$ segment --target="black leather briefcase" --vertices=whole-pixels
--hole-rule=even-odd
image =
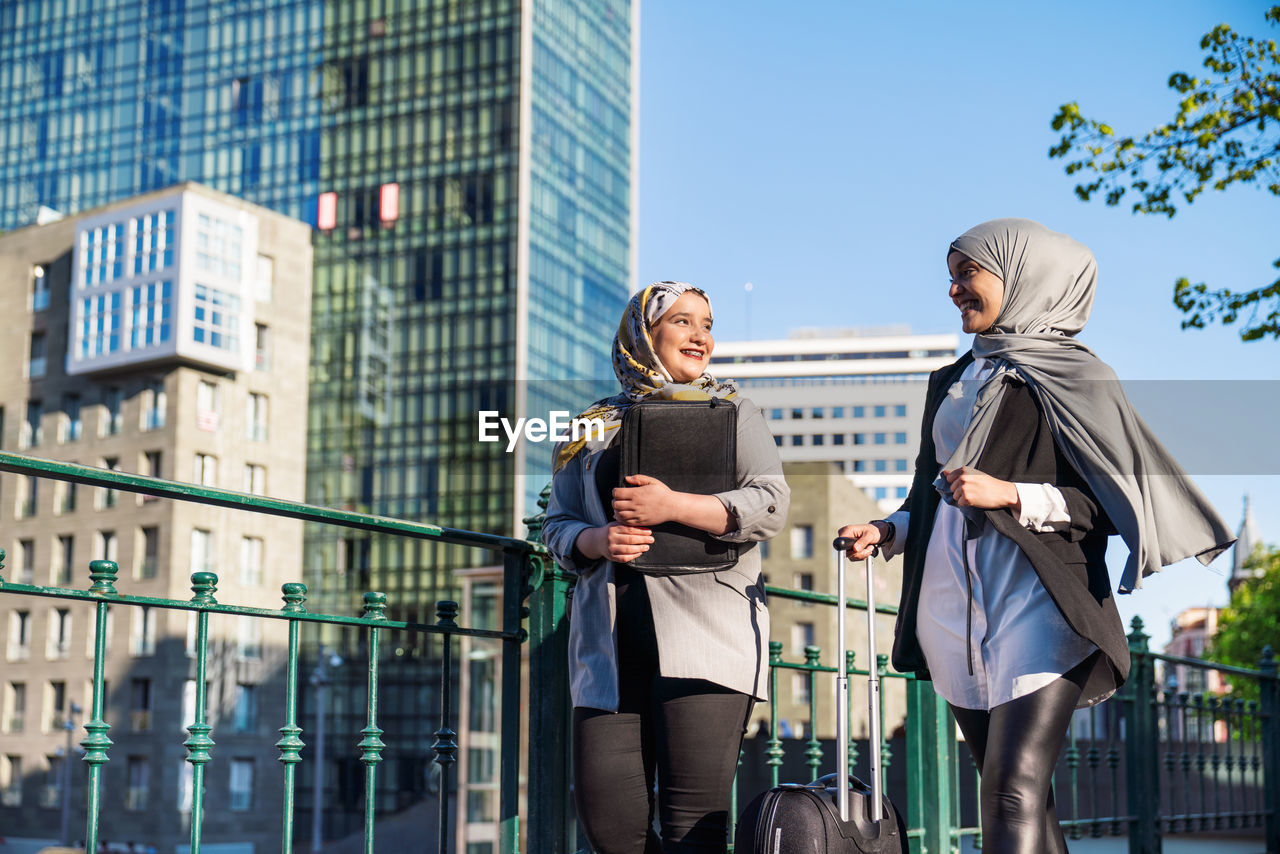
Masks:
[[[737,488],[736,462],[737,408],[731,401],[715,398],[705,401],[657,401],[636,403],[624,415],[619,440],[621,444],[620,486],[627,486],[626,476],[640,473],[658,479],[674,491],[703,494],[721,493]],[[648,574],[669,575],[714,571],[733,566],[738,561],[739,545],[716,540],[711,534],[673,521],[652,527],[655,543],[627,566]]]

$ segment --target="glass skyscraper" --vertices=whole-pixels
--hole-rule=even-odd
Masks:
[[[633,282],[638,0],[74,0],[11,0],[0,4],[0,231],[184,181],[197,181],[299,219],[315,227],[307,492],[312,503],[520,536],[519,520],[550,475],[550,444],[508,455],[505,442],[477,442],[477,411],[496,410],[509,418],[576,410],[610,387],[609,346]],[[463,548],[327,531],[309,533],[300,568],[316,609],[355,613],[362,590],[387,591],[393,619],[434,621],[434,604],[456,590],[451,571],[486,559]],[[386,807],[422,785],[430,754],[422,712],[434,654],[399,636],[388,644],[401,668],[387,672],[383,711]],[[359,701],[337,707],[338,738],[363,726]],[[333,776],[342,803],[357,804],[342,773]],[[322,637],[329,646],[354,648],[356,637]]]

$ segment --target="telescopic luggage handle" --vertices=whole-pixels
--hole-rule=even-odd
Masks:
[[[850,735],[848,729],[848,677],[846,669],[845,600],[846,586],[845,553],[856,544],[855,538],[837,537],[832,544],[837,553],[837,634],[838,640],[836,710],[836,731],[838,747],[845,772],[837,789],[838,806],[843,820],[849,819],[848,762]],[[865,559],[868,650],[868,682],[870,769],[872,792],[871,809],[873,822],[883,819],[881,751],[880,688],[876,654],[875,625],[875,611],[872,556]],[[879,552],[878,548],[873,547],[872,555]]]

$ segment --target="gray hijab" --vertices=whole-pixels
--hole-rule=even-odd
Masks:
[[[1193,555],[1205,565],[1235,542],[1232,533],[1197,487],[1133,409],[1112,369],[1073,337],[1085,326],[1091,309],[1098,274],[1091,250],[1073,239],[1027,219],[997,219],[975,226],[951,243],[950,251],[959,251],[1004,281],[1003,304],[991,328],[974,336],[973,355],[993,360],[999,368],[978,395],[967,431],[944,469],[974,465],[989,440],[1005,387],[1000,375],[1012,371],[1025,382],[1039,403],[1058,447],[1092,489],[1130,551],[1118,588],[1125,593],[1141,586],[1141,578]],[[950,501],[945,479],[938,476],[944,498]]]

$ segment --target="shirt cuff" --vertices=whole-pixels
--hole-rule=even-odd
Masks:
[[[902,553],[904,549],[909,525],[910,515],[908,511],[899,510],[885,517],[885,521],[890,522],[894,525],[894,539],[887,544],[881,544],[881,555],[886,561]]]
[[[1015,483],[1020,503],[1019,524],[1035,532],[1062,531],[1070,526],[1071,519],[1065,498],[1059,489],[1047,483],[1032,484],[1028,483]]]

